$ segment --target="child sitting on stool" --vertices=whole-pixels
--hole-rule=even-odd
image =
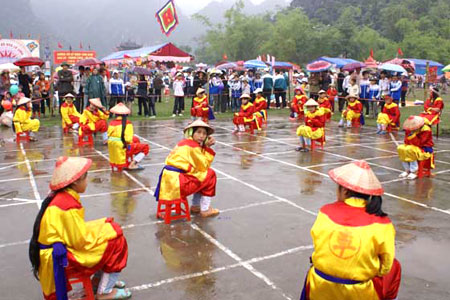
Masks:
[[[398,176],[401,178],[405,178],[412,180],[416,179],[418,177],[417,172],[419,168],[418,161],[430,160],[429,168],[434,168],[434,161],[433,148],[434,144],[432,138],[432,132],[430,126],[425,124],[425,118],[418,116],[411,116],[404,121],[403,128],[405,131],[405,137],[404,142],[405,144],[398,146],[397,150],[401,161],[405,171]]]
[[[302,146],[297,148],[296,151],[305,152],[309,152],[307,146],[311,146],[312,140],[317,140],[323,138],[324,134],[325,118],[323,109],[319,108],[319,104],[313,99],[309,99],[305,104],[306,109],[305,116],[305,125],[299,126],[297,130],[297,134],[300,138],[300,141]]]
[[[399,127],[400,111],[397,104],[393,103],[393,99],[389,96],[385,96],[385,104],[382,110],[378,115],[377,122],[377,132],[375,133],[382,135],[386,134],[386,130],[388,126],[395,129]]]
[[[344,120],[346,120],[346,124],[347,128],[351,128],[352,126],[352,122],[359,119],[361,115],[363,108],[362,104],[358,100],[358,96],[355,94],[351,94],[346,97],[347,101],[348,101],[346,110],[343,111],[340,122],[339,123],[339,127],[344,127]]]

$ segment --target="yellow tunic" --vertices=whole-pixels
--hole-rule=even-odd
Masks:
[[[190,138],[191,139],[185,139],[179,142],[166,159],[165,164],[185,171],[184,175],[189,175],[195,177],[198,181],[203,182],[207,177],[209,169],[214,159],[215,153],[211,148],[201,146]],[[180,173],[165,169],[163,172],[160,184],[160,194],[159,198],[162,200],[176,200],[181,199],[181,191],[184,187],[180,182]]]
[[[65,191],[56,195],[42,217],[38,242],[44,245],[51,245],[57,242],[63,243],[79,264],[90,269],[100,262],[108,244],[108,241],[117,237],[117,233],[111,224],[104,218],[86,222],[84,219],[84,209],[81,205],[79,194],[68,187]],[[49,295],[55,291],[53,269],[52,248],[48,249],[40,250],[40,259],[39,276],[42,288],[45,295]]]
[[[300,136],[314,140],[322,138],[324,134],[323,121],[323,117],[326,111],[321,108],[317,109],[312,113],[308,111],[305,112],[305,121],[308,125],[308,120],[312,120],[314,123],[309,125],[312,125],[312,126],[306,125],[300,125],[297,129],[297,135]],[[320,126],[319,125],[318,127],[319,123],[321,123]],[[313,127],[314,127],[315,130],[313,130]]]
[[[311,233],[315,249],[312,258],[314,267],[308,272],[307,281],[310,287],[309,300],[335,300],[339,299],[354,300],[379,300],[372,281],[373,277],[386,275],[392,267],[395,254],[395,229],[388,217],[379,217],[365,213],[365,200],[356,198],[349,198],[342,202],[338,202],[322,207],[312,228]],[[340,278],[361,281],[363,283],[351,285],[335,283],[324,279],[315,273],[315,268],[326,274]]]
[[[32,114],[31,110],[28,111],[21,107],[16,110],[13,119],[16,133],[18,134],[27,131],[37,132],[39,129],[40,125],[40,121],[36,119],[31,120],[31,114]]]
[[[85,109],[82,114],[80,118],[80,124],[87,125],[88,125],[91,130],[95,132],[95,123],[100,120],[108,120],[109,116],[110,115],[99,110],[98,109],[97,114],[92,113],[89,109]],[[82,135],[81,126],[78,134]]]
[[[66,105],[62,105],[61,108],[62,123],[62,127],[65,128],[73,123],[69,116],[74,116],[79,118],[82,116],[81,115],[77,110],[74,104],[70,105],[66,103],[64,104]]]
[[[122,165],[126,165],[126,148],[123,147],[123,143],[121,139],[122,127],[122,118],[118,117],[117,119],[109,123],[107,134],[108,132],[108,143],[109,159],[111,164]],[[124,134],[124,138],[127,144],[129,144],[132,142],[134,133],[133,130],[133,126],[131,122],[127,121],[127,123]]]

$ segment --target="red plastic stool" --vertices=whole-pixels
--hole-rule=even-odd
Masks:
[[[85,135],[83,134],[78,136],[78,145],[81,146],[87,145],[92,146],[94,145],[93,137],[92,134]],[[86,140],[85,142],[84,138],[86,135],[88,138],[87,142]]]
[[[187,199],[181,200],[171,200],[173,201],[160,200],[158,201],[157,214],[157,219],[164,219],[165,224],[170,224],[172,220],[185,219],[189,222],[191,220],[189,206]],[[182,208],[181,204],[184,204],[184,209]],[[175,212],[174,216],[171,212]]]
[[[63,134],[68,134],[70,129],[70,127],[66,126],[67,127],[63,128]]]
[[[27,141],[29,142],[30,140],[29,131],[25,131],[21,133],[17,133],[16,136],[16,141],[19,145],[20,141]]]
[[[418,178],[423,178],[424,176],[429,177],[431,177],[431,158],[426,160],[420,161],[418,163],[419,167],[417,172]]]
[[[324,134],[322,138],[314,140],[311,140],[311,152],[314,152],[315,148],[319,145],[322,150],[324,149],[325,139],[325,131]]]
[[[91,279],[89,276],[76,276],[74,277],[68,279],[68,280],[71,285],[81,283],[83,286],[85,293],[85,297],[79,300],[95,300]]]
[[[352,127],[357,128],[361,127],[360,118],[359,116],[358,118],[356,118],[352,119],[352,123],[351,121]]]

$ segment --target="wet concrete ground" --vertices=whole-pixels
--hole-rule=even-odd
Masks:
[[[372,127],[347,130],[337,128],[336,123],[328,124],[326,149],[310,153],[298,153],[293,150],[298,142],[295,131],[298,124],[279,119],[271,119],[267,130],[257,136],[231,134],[231,122],[215,122],[217,144],[215,148],[217,155],[213,166],[218,176],[217,195],[212,204],[223,212],[218,217],[206,220],[194,217],[192,222],[177,222],[167,226],[155,219],[156,205],[152,193],[165,158],[170,150],[182,137],[181,129],[186,125],[186,121],[166,121],[135,124],[135,133],[151,145],[150,155],[143,160],[146,170],[139,172],[111,173],[107,158],[107,147],[102,145],[98,137],[94,148],[79,148],[72,136],[62,136],[60,128],[43,128],[39,133],[39,142],[19,144],[8,142],[0,150],[0,270],[3,275],[0,284],[0,299],[42,299],[39,284],[32,276],[28,259],[28,244],[39,201],[46,197],[55,159],[61,155],[82,155],[93,159],[87,191],[82,197],[87,220],[111,215],[123,225],[129,246],[129,262],[121,277],[134,292],[133,299],[298,299],[313,248],[309,232],[320,206],[334,201],[336,186],[326,175],[329,170],[355,159],[367,159],[385,187],[384,206],[394,223],[397,231],[397,257],[404,267],[399,299],[449,299],[450,231],[450,140],[441,138],[436,142],[437,176],[412,182],[397,179],[402,167],[396,154],[395,141],[389,136],[376,136]],[[2,130],[0,134],[5,138],[11,138],[11,131]],[[399,133],[393,137],[402,143],[403,135]]]

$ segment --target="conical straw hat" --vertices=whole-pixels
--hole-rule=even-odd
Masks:
[[[403,129],[406,130],[412,131],[416,130],[420,128],[424,125],[425,121],[424,118],[423,118],[419,116],[410,116],[404,121],[403,125]]]
[[[89,101],[90,103],[98,108],[103,108],[103,106],[101,102],[100,98],[93,98],[89,99]]]
[[[75,98],[75,96],[73,94],[69,93],[65,95],[64,98]]]
[[[241,99],[248,98],[246,99],[251,99],[251,96],[248,94],[245,93],[241,95],[240,98]]]
[[[130,114],[130,112],[129,108],[127,108],[125,104],[121,103],[116,104],[114,107],[110,109],[110,112],[117,115],[126,115]]]
[[[319,103],[313,99],[309,99],[304,105],[305,106],[319,106]]]
[[[202,88],[198,88],[196,92],[197,97],[200,93],[204,93],[205,91],[206,90]]]
[[[362,161],[356,161],[337,168],[333,169],[328,173],[331,179],[340,185],[348,189],[362,194],[380,196],[384,193],[383,187],[374,173],[366,161],[360,160]]]
[[[23,105],[31,101],[31,99],[26,97],[22,97],[22,99],[21,97],[17,104],[17,106]]]
[[[57,161],[55,167],[50,184],[50,189],[54,191],[61,189],[66,187],[80,178],[83,174],[87,172],[90,167],[93,161],[90,159],[79,157],[72,157],[60,156]]]
[[[195,120],[195,121],[191,123],[187,126],[185,127],[183,131],[184,133],[190,128],[198,127],[202,127],[206,128],[208,135],[210,135],[214,133],[214,129],[211,127],[206,123],[201,120]]]

